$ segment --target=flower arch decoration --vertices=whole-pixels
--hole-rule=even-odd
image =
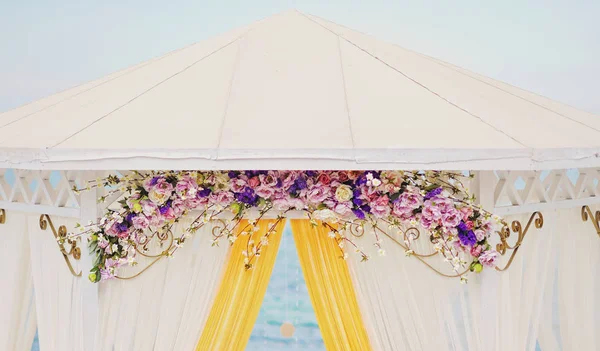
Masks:
[[[247,240],[248,249],[244,252],[246,269],[250,269],[278,223],[291,211],[302,211],[314,225],[323,225],[330,229],[329,236],[339,244],[342,258],[348,257],[344,246],[352,248],[364,262],[370,258],[355,242],[354,237],[364,235],[366,226],[373,227],[374,243],[380,256],[385,254],[380,235],[386,235],[404,248],[407,255],[423,260],[437,254],[450,264],[453,274],[441,274],[466,281],[465,275],[470,272],[480,272],[486,267],[495,267],[499,254],[488,241],[489,237],[503,225],[502,219],[478,207],[463,184],[466,175],[444,171],[168,171],[132,172],[123,176],[113,175],[90,182],[86,188],[77,191],[98,187],[110,189],[100,202],[116,194],[121,194],[117,208],[108,209],[98,221],[79,227],[81,232],[73,235],[88,235],[90,251],[97,257],[88,278],[94,282],[115,278],[127,278],[119,275],[119,267],[135,265],[140,255],[154,260],[137,275],[163,257],[172,256],[199,228],[212,221],[219,221],[213,228],[213,246],[226,239],[230,244],[237,240]],[[427,254],[417,253],[410,246],[421,235],[417,227],[426,228],[435,252]],[[250,234],[257,230],[257,220],[274,213],[277,219],[258,242],[253,241]],[[186,216],[194,219],[183,233],[173,233],[172,226]],[[148,246],[151,241],[159,241],[163,248],[158,254],[150,254]],[[244,228],[237,228],[243,218],[253,217]],[[400,241],[388,234],[390,230],[402,234]]]

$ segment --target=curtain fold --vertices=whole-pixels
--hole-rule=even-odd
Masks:
[[[0,279],[0,350],[17,351],[30,349],[35,335],[36,327],[36,317],[32,275],[30,259],[30,250],[27,229],[27,220],[26,215],[12,211],[6,213],[6,222],[0,225],[0,237],[2,241],[0,248],[0,266],[3,270]]]
[[[39,215],[28,215],[27,219],[31,257],[32,270],[37,318],[38,334],[40,349],[46,351],[77,351],[87,349],[88,340],[83,340],[83,330],[82,309],[83,303],[80,291],[85,275],[81,277],[73,276],[66,264],[50,227],[45,230],[40,229]],[[77,220],[52,216],[52,221],[57,230],[61,225],[65,225],[70,232],[75,226]],[[76,272],[82,271],[80,261],[70,258]],[[81,242],[77,245],[83,250],[87,250]]]
[[[97,351],[112,350],[116,351],[143,350],[190,350],[194,349],[214,300],[229,252],[229,244],[223,240],[219,246],[211,247],[212,230],[215,224],[208,223],[197,231],[176,254],[174,258],[163,258],[143,274],[130,280],[113,280],[100,283],[98,330],[95,345]],[[176,223],[173,229],[174,234],[178,236],[189,226],[191,220],[187,219]],[[123,275],[139,270],[134,267],[121,270]]]
[[[600,328],[600,301],[597,297],[600,290],[600,240],[592,223],[592,217],[585,223],[581,217],[581,208],[558,210],[557,229],[559,233],[557,254],[558,268],[555,273],[555,282],[550,290],[553,294],[545,301],[546,313],[546,318],[542,320],[540,328],[542,332],[539,341],[543,351],[563,350],[567,351],[576,350],[600,350],[600,337],[597,332]],[[600,206],[590,206],[592,213],[600,209]]]
[[[247,250],[247,238],[241,235],[235,242],[231,249],[229,260],[208,318],[196,347],[196,351],[228,350],[229,351],[244,350],[250,337],[268,285],[275,262],[285,223],[285,220],[279,222],[274,233],[269,236],[268,246],[263,246],[260,257],[255,257],[252,270],[245,270],[243,251]],[[262,237],[275,222],[275,220],[261,220],[256,224],[260,229],[252,234],[253,241],[258,243]],[[243,220],[236,230],[240,231],[246,226],[247,221]]]
[[[320,225],[316,227],[310,224],[310,220],[292,220],[291,224],[300,263],[322,336],[327,350],[371,350],[371,345],[363,322],[346,262],[340,258],[342,253],[335,240],[328,237],[329,230]]]
[[[374,350],[398,351],[405,350],[535,350],[538,328],[543,314],[542,303],[547,293],[546,287],[554,269],[554,263],[551,258],[554,254],[554,213],[547,212],[543,229],[531,228],[526,237],[510,268],[504,272],[497,272],[489,269],[480,274],[470,274],[468,284],[462,286],[457,280],[439,276],[414,257],[406,257],[404,249],[385,236],[380,235],[386,254],[383,258],[377,256],[372,229],[367,228],[363,237],[354,239],[358,245],[373,258],[364,263],[352,256],[347,261],[350,268],[359,303]],[[415,252],[433,252],[425,230],[421,228],[421,237],[412,246]],[[517,219],[525,226],[530,215],[507,217],[507,222]],[[513,243],[515,239],[514,234],[509,241]],[[436,264],[437,257],[430,260]]]

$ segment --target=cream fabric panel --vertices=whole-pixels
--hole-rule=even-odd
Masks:
[[[558,267],[555,274],[555,281],[549,289],[552,294],[545,302],[546,316],[542,321],[541,327],[540,345],[544,351],[565,350],[600,350],[600,337],[597,332],[600,328],[600,302],[598,298],[600,290],[600,240],[592,223],[582,221],[580,207],[559,211],[557,229],[560,234],[558,238],[558,253],[557,257]],[[600,209],[600,206],[591,207],[592,213]]]
[[[81,297],[81,285],[88,274],[83,274],[83,277],[74,277],[67,266],[49,225],[46,230],[41,230],[39,224],[39,215],[28,215],[27,219],[31,254],[31,259],[37,316],[39,344],[42,351],[76,351],[83,350],[86,343],[82,336],[82,309],[84,302]],[[74,228],[76,220],[57,217],[51,217],[57,231],[60,225],[64,225],[68,228]],[[81,270],[80,263],[72,259],[74,268],[77,272]],[[80,243],[82,251],[87,249]]]
[[[461,285],[457,279],[443,278],[433,272],[414,257],[407,258],[402,248],[384,236],[382,245],[387,255],[379,258],[373,245],[374,237],[369,231],[361,238],[357,239],[365,250],[371,253],[371,260],[363,264],[353,257],[348,259],[359,303],[374,350],[535,350],[538,328],[542,315],[542,304],[546,291],[546,284],[554,269],[550,258],[554,255],[553,216],[547,213],[544,228],[540,230],[531,228],[511,267],[505,272],[501,273],[490,270],[479,275],[471,274],[468,285]],[[414,246],[416,252],[426,252],[430,246],[427,242],[426,233],[422,231],[421,242]],[[507,220],[519,219],[524,226],[529,216],[518,216]]]
[[[6,212],[6,222],[0,225],[0,237],[2,241],[0,248],[0,266],[3,270],[0,279],[0,350],[11,351],[30,350],[36,330],[36,318],[29,245],[26,215],[14,212]]]
[[[98,332],[96,337],[95,350],[131,351],[136,350],[193,350],[200,336],[221,279],[222,270],[228,257],[229,244],[223,239],[218,247],[211,247],[212,225],[206,225],[192,236],[190,240],[170,259],[164,258],[138,277],[130,280],[116,280],[100,283]],[[174,232],[179,233],[190,224],[188,220],[175,225]]]

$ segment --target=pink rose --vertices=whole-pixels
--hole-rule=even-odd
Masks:
[[[140,215],[135,217],[134,217],[132,221],[133,223],[133,227],[136,229],[143,230],[149,227],[149,221],[144,215]]]
[[[465,207],[460,208],[460,213],[461,211],[463,221],[467,221],[469,218],[473,213],[473,212],[472,208],[468,207],[465,206]]]
[[[263,174],[259,175],[259,179],[261,184],[265,186],[274,187],[276,186],[278,181],[276,173],[273,171],[269,171],[267,175]]]
[[[314,204],[318,204],[322,202],[327,198],[330,196],[330,188],[327,186],[317,184],[312,187],[307,193],[307,199],[310,203]]]
[[[474,233],[476,237],[478,242],[484,240],[486,236],[484,231],[480,229],[478,229],[474,231]]]
[[[274,195],[275,191],[273,187],[264,185],[259,185],[255,190],[256,194],[261,197],[265,199],[269,199]]]
[[[231,180],[231,189],[235,192],[242,192],[246,186],[247,182],[244,180],[240,178],[236,178]]]
[[[233,202],[234,198],[234,196],[231,192],[227,191],[223,191],[218,193],[214,193],[210,195],[210,200],[212,203],[220,205],[225,207],[229,205]]]
[[[479,257],[481,253],[482,249],[482,246],[480,245],[474,245],[470,250],[470,254],[474,257]]]
[[[493,267],[496,266],[497,261],[499,257],[499,255],[497,251],[493,250],[489,250],[480,254],[478,258],[480,263],[481,263],[485,266],[489,267]]]
[[[257,187],[260,183],[260,181],[258,177],[256,176],[249,179],[248,182],[249,187],[253,188],[253,189]]]
[[[459,225],[459,224],[461,220],[459,211],[453,210],[455,211],[449,211],[445,214],[443,215],[442,220],[442,224],[447,228],[453,228]]]
[[[142,211],[146,216],[150,216],[158,211],[158,206],[154,203],[151,201],[147,200],[143,200],[139,203],[142,205]]]
[[[328,173],[324,172],[322,172],[318,175],[317,180],[318,182],[324,185],[329,185],[331,181],[331,178]]]
[[[348,215],[352,213],[352,209],[350,203],[338,203],[333,209],[335,213],[344,216]]]
[[[474,223],[471,221],[466,221],[465,224],[467,227],[467,229],[472,230],[474,226]]]
[[[384,217],[390,214],[389,198],[385,195],[382,196],[380,196],[370,203],[371,211],[371,213],[377,217]]]
[[[196,195],[197,189],[197,183],[191,176],[187,175],[181,178],[177,183],[175,189],[175,190],[179,196],[184,197],[192,197]]]

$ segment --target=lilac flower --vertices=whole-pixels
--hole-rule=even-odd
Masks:
[[[482,253],[481,254],[478,258],[480,263],[481,263],[485,266],[489,267],[493,267],[496,265],[499,255],[497,251],[493,250],[489,250]]]
[[[205,188],[205,189],[198,191],[197,196],[199,198],[204,198],[210,195],[211,193],[211,189],[209,188]]]

